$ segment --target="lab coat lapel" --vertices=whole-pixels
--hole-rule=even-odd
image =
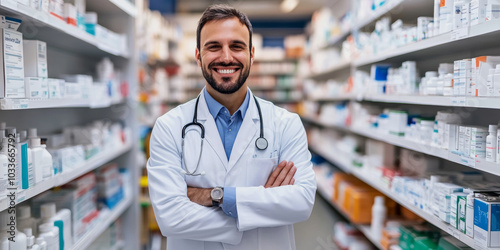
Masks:
[[[198,110],[198,118],[199,122],[203,124],[205,128],[205,139],[211,146],[218,156],[226,171],[228,170],[228,161],[225,152],[217,127],[213,118],[209,111],[202,89]],[[208,153],[210,152],[205,152]]]
[[[250,97],[248,109],[242,123],[234,143],[229,160],[228,171],[230,171],[235,164],[236,164],[250,144],[251,147],[255,141],[255,135],[260,125],[258,111],[252,94],[250,91]]]

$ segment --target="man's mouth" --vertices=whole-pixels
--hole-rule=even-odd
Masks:
[[[237,71],[238,70],[240,69],[236,68],[214,68],[215,71],[220,74],[231,74]]]

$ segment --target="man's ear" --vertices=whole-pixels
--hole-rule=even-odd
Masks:
[[[195,58],[199,67],[201,67],[201,59],[200,54],[198,48],[196,48],[195,51]]]
[[[255,48],[256,47],[252,46],[251,51],[251,56],[250,54],[251,60],[251,65],[253,65],[254,59]]]

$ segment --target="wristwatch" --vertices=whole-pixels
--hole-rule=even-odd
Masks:
[[[216,187],[212,189],[211,194],[212,204],[214,207],[218,207],[221,205],[223,197],[224,190],[223,187]]]

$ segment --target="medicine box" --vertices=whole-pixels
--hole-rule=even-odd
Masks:
[[[500,223],[498,223],[498,218],[500,218],[500,201],[496,200],[492,201],[488,201],[482,198],[477,198],[476,196],[474,203],[474,236],[475,242],[479,244],[484,247],[500,247]]]
[[[111,163],[101,167],[96,171],[96,175],[98,188],[98,200],[104,204],[110,209],[117,205],[124,197],[123,181],[119,172],[118,165],[115,163]]]
[[[48,83],[48,90],[49,98],[54,99],[63,97],[64,84],[64,80],[58,79],[49,78],[47,79]]]
[[[0,98],[25,98],[24,64],[23,61],[23,47],[22,43],[23,39],[21,33],[16,31],[2,28],[0,28],[0,44],[1,48],[0,57]]]
[[[47,78],[37,77],[25,77],[25,82],[26,98],[47,98],[49,97],[48,92],[48,83]]]
[[[466,215],[467,197],[468,193],[458,192],[456,193],[451,194],[450,213],[450,225],[454,226],[456,228],[463,233],[466,233]]]
[[[45,42],[36,40],[23,40],[24,58],[25,76],[30,77],[43,77],[48,78],[47,61],[47,46]]]

